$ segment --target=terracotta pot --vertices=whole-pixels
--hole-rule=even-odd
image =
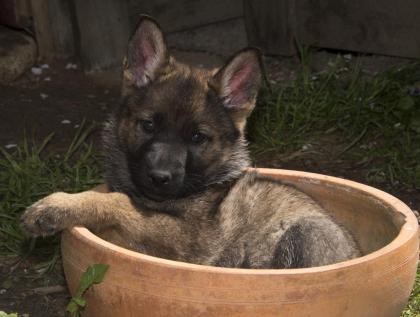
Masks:
[[[116,317],[133,316],[282,316],[290,317],[297,316],[327,317],[331,316],[368,317],[398,316],[406,304],[415,276],[419,253],[419,236],[417,219],[406,205],[394,197],[377,189],[347,180],[316,174],[284,170],[258,169],[261,173],[275,177],[293,185],[312,196],[353,233],[366,255],[359,258],[327,266],[300,269],[264,270],[217,268],[172,261],[140,254],[114,245],[99,238],[84,228],[77,227],[63,234],[62,247],[64,269],[70,290],[74,292],[83,271],[90,265],[96,263],[106,263],[111,266],[103,282],[93,287],[86,295],[88,305],[84,316]]]

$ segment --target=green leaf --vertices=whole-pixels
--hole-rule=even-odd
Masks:
[[[108,265],[104,264],[95,264],[91,266],[83,273],[83,274],[78,288],[76,292],[76,297],[81,297],[81,296],[91,285],[96,284],[102,282],[103,278],[109,267]]]
[[[72,299],[77,305],[82,307],[86,306],[86,300],[82,298],[76,298],[78,297]]]
[[[77,303],[73,300],[75,299],[71,299],[68,305],[67,306],[66,311],[70,312],[71,314],[75,314],[78,310],[79,312],[79,307]]]
[[[82,275],[80,282],[74,297],[70,301],[66,309],[72,316],[76,317],[80,316],[80,311],[86,306],[87,302],[82,297],[86,290],[90,288],[94,284],[101,283],[110,265],[102,264],[95,264],[88,267],[86,271]]]

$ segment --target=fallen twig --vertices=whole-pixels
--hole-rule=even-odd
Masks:
[[[32,290],[35,293],[41,295],[46,295],[64,292],[66,291],[66,287],[62,285],[52,285],[54,286],[39,287]]]

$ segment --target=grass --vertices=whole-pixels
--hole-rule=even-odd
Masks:
[[[311,72],[305,57],[296,80],[288,85],[279,84],[264,88],[248,126],[248,137],[252,143],[252,148],[255,154],[266,153],[291,153],[304,150],[319,139],[332,138],[338,141],[338,146],[332,159],[342,159],[354,162],[361,162],[367,165],[372,162],[376,163],[366,171],[365,178],[372,183],[388,183],[392,185],[402,185],[406,187],[420,188],[420,96],[410,95],[410,87],[420,81],[420,63],[413,63],[400,67],[396,67],[367,79],[359,63],[351,67],[341,56],[325,71],[316,73]]]
[[[420,317],[420,264],[417,271],[417,274],[415,284],[410,297],[410,300],[407,306],[403,312],[401,316],[402,317]]]
[[[54,259],[54,254],[58,251],[52,246],[57,246],[57,238],[40,239],[29,241],[18,228],[20,215],[26,207],[41,198],[55,191],[78,192],[89,188],[100,182],[101,178],[100,166],[91,144],[86,143],[86,139],[93,130],[93,126],[81,125],[75,135],[73,140],[64,153],[53,153],[47,149],[54,135],[49,136],[40,144],[24,139],[22,143],[11,153],[0,148],[0,255],[21,254],[28,252],[27,248],[32,249],[36,248],[37,252],[44,253]]]

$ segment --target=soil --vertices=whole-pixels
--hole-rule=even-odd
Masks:
[[[84,120],[97,123],[99,127],[106,117],[107,113],[113,109],[119,101],[120,79],[119,71],[115,71],[86,75],[78,67],[69,69],[67,61],[50,65],[42,69],[42,75],[36,75],[29,71],[16,81],[0,87],[0,146],[6,148],[20,142],[25,134],[39,142],[52,132],[55,136],[50,146],[51,150],[63,150],[73,138],[75,130]],[[15,257],[0,257],[0,311],[16,312],[34,317],[63,316],[69,297],[61,272],[48,272],[40,279],[34,279],[41,259],[32,256],[23,260]],[[258,166],[304,170],[342,177],[362,182],[366,182],[360,169],[353,165],[345,165],[341,162],[331,162],[328,158],[328,150],[317,156],[311,154],[298,155],[291,157],[278,156],[260,157],[257,161]],[[271,80],[286,82],[293,78],[297,63],[296,59],[282,59],[268,58],[267,67]],[[384,189],[400,198],[414,209],[420,210],[420,198],[419,191],[409,191],[384,185]],[[219,56],[195,53],[178,52],[181,58],[201,66],[214,66],[220,63]],[[365,60],[369,72],[373,73],[391,65],[402,61],[398,59],[371,56]],[[324,51],[314,56],[314,68],[321,67],[334,58],[335,54]],[[98,146],[99,129],[92,136],[93,143]]]
[[[51,133],[55,134],[52,144],[53,148],[66,147],[74,136],[75,130],[85,118],[87,122],[102,122],[107,112],[118,102],[119,94],[118,86],[107,79],[113,74],[105,74],[104,78],[108,82],[99,82],[92,76],[85,76],[80,70],[66,69],[64,64],[49,65],[49,69],[44,69],[42,75],[38,76],[29,72],[16,81],[6,86],[1,87],[0,94],[0,114],[2,112],[0,130],[0,145],[5,146],[9,144],[15,144],[23,139],[25,132],[28,137],[33,137],[38,141],[42,140]]]
[[[0,311],[11,312],[17,312],[21,316],[33,316],[56,317],[65,316],[65,310],[70,298],[64,280],[60,265],[54,266],[55,270],[40,275],[40,270],[44,269],[42,265],[43,260],[35,256],[31,256],[31,258],[23,259],[16,257],[0,257]]]

